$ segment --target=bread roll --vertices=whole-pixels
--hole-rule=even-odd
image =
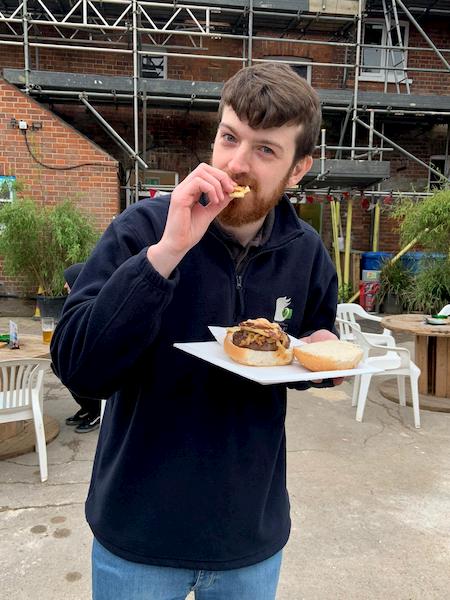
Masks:
[[[326,371],[350,369],[355,368],[359,363],[363,356],[363,350],[358,346],[349,342],[337,340],[328,340],[301,345],[294,348],[294,355],[302,366],[312,371]]]

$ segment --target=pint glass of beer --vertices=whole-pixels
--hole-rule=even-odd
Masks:
[[[50,344],[55,326],[55,321],[53,317],[41,317],[42,335],[43,343]]]

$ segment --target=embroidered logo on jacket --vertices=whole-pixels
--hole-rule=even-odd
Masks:
[[[293,310],[289,306],[291,302],[291,298],[286,297],[281,297],[277,298],[275,312],[273,320],[277,322],[282,322],[291,318]]]

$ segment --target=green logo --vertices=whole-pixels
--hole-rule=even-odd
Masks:
[[[292,312],[293,312],[291,308],[287,308],[287,307],[282,310],[283,321],[284,320],[289,320],[292,316]]]

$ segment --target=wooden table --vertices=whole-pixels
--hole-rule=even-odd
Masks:
[[[419,381],[419,393],[444,398],[450,398],[450,324],[442,325],[430,325],[425,322],[425,315],[411,314],[393,315],[384,317],[381,322],[382,326],[394,331],[412,333],[415,337],[415,362],[421,370]]]
[[[31,420],[0,424],[0,459],[8,458],[33,451],[35,443],[34,427]],[[13,360],[21,358],[49,358],[49,345],[42,342],[42,336],[38,335],[23,334],[19,336],[20,349],[11,350],[6,343],[0,343],[0,360]],[[59,434],[59,425],[56,420],[48,416],[44,416],[44,424],[47,444]]]
[[[44,344],[42,341],[42,336],[38,335],[23,334],[19,336],[20,349],[10,349],[6,343],[0,343],[0,360],[14,360],[20,358],[50,358],[50,353],[49,344]]]

